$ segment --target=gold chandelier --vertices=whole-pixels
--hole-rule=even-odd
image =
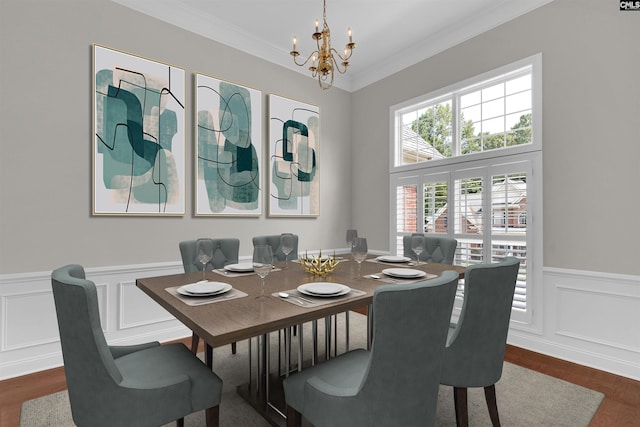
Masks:
[[[331,39],[330,30],[326,18],[326,0],[323,0],[323,26],[322,31],[319,31],[319,23],[317,18],[315,22],[315,31],[312,35],[312,39],[316,40],[317,49],[313,52],[302,62],[297,61],[300,54],[296,48],[297,40],[295,36],[293,38],[293,49],[290,53],[293,57],[294,63],[299,66],[305,66],[311,59],[311,66],[309,67],[312,77],[317,78],[320,86],[323,90],[329,89],[333,85],[334,71],[344,74],[347,70],[352,52],[356,45],[352,40],[352,33],[349,27],[347,31],[349,41],[345,46],[343,55],[336,50],[331,45]]]

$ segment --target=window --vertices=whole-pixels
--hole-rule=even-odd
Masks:
[[[519,224],[522,226],[526,226],[526,211],[525,213],[521,213],[519,217]]]
[[[459,96],[460,104],[459,120],[460,138],[460,154],[467,154],[531,143],[532,93],[531,67],[527,67],[522,70],[505,75],[498,79],[498,83],[491,82],[466,92],[461,92]]]
[[[442,90],[443,94],[435,94],[415,99],[394,108],[395,149],[394,166],[399,166],[434,161],[503,149],[534,144],[533,134],[534,122],[533,111],[535,98],[534,87],[533,60],[525,60],[483,78],[479,82],[474,80]]]
[[[424,106],[413,108],[399,116],[401,121],[400,130],[400,137],[401,143],[399,148],[401,152],[400,163],[405,164],[417,163],[430,160],[451,157],[452,153],[452,103],[450,98],[442,102],[433,101]]]
[[[499,261],[510,255],[521,260],[512,316],[513,320],[530,323],[534,290],[531,284],[542,272],[536,260],[541,260],[542,164],[540,133],[540,59],[538,55],[391,108],[392,129],[396,129],[391,144],[395,153],[390,175],[391,188],[395,193],[391,214],[391,240],[395,242],[395,253],[403,254],[402,237],[415,232],[442,234],[458,239],[455,264],[464,265]]]

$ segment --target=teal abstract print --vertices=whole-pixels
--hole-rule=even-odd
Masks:
[[[271,94],[269,98],[269,148],[270,170],[269,189],[269,216],[303,216],[314,217],[319,215],[319,184],[320,180],[319,169],[319,107]]]
[[[197,165],[195,205],[196,215],[260,216],[262,212],[261,171],[260,162],[262,158],[261,142],[262,132],[261,120],[262,112],[262,95],[260,91],[200,74],[196,74],[197,141],[196,158]]]
[[[184,170],[185,136],[185,70],[100,46],[93,45],[94,92],[93,188],[93,215],[185,215],[185,174]]]

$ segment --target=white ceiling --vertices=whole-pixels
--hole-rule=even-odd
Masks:
[[[547,3],[553,0],[327,0],[327,22],[332,32],[332,45],[341,52],[347,40],[346,29],[352,27],[354,41],[356,45],[347,74],[335,76],[334,85],[348,91],[357,90]],[[307,67],[295,66],[289,53],[292,47],[292,36],[297,36],[299,50],[304,58],[315,49],[315,43],[311,38],[316,18],[322,23],[323,0],[112,0],[117,3],[274,63],[308,75]]]

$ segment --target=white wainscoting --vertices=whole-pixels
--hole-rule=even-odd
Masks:
[[[638,380],[640,380],[640,276],[635,276],[552,268],[544,268],[543,274],[542,307],[534,307],[534,328],[512,323],[508,343],[573,362]]]
[[[51,272],[0,275],[0,380],[63,365],[50,276]],[[136,278],[183,273],[182,263],[166,263],[86,269],[87,278],[96,283],[101,320],[107,341],[113,344],[124,345],[156,340],[161,342],[190,336],[191,332],[171,315],[137,288],[135,284]]]
[[[512,324],[509,336],[509,343],[535,351],[628,377],[640,380],[640,277],[550,268],[544,268],[541,307],[534,307],[534,325]],[[62,365],[62,360],[49,272],[0,275],[0,380],[43,370]],[[181,262],[87,269],[87,277],[97,285],[102,324],[108,343],[123,345],[155,340],[166,341],[190,336],[190,331],[135,286],[136,278],[178,273],[183,272]]]

